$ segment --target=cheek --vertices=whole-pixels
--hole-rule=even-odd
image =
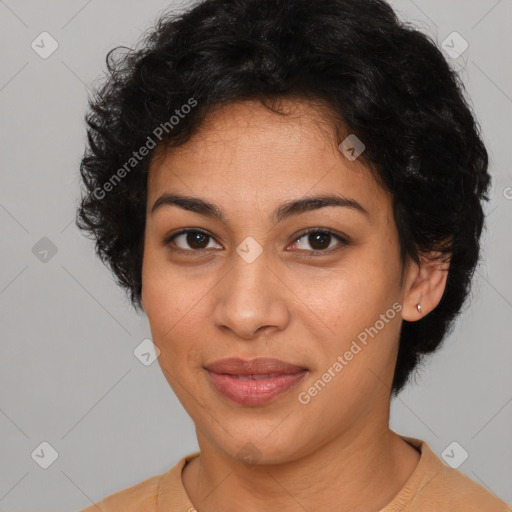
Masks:
[[[157,250],[150,247],[145,250],[142,268],[142,296],[144,307],[152,328],[160,337],[171,330],[175,324],[193,308],[195,298],[197,287],[187,279],[172,265],[166,260],[165,251]]]
[[[321,312],[322,319],[337,332],[353,333],[353,327],[363,327],[373,322],[392,305],[398,296],[399,288],[399,266],[393,250],[385,251],[376,245],[372,248],[368,246],[354,253],[351,258],[346,260],[334,279],[332,275],[328,276],[324,279],[315,281],[314,288],[309,294],[307,303],[315,311]]]
[[[148,257],[143,266],[143,281],[142,296],[144,304],[144,309],[149,321],[153,343],[160,349],[159,361],[162,368],[176,374],[191,366],[197,366],[197,360],[200,346],[204,337],[204,320],[208,315],[206,309],[206,297],[209,287],[202,286],[200,282],[184,276],[178,272],[172,270],[170,265],[163,265],[154,259]]]
[[[329,329],[325,339],[317,338],[319,354],[323,354],[318,370],[322,372],[331,367],[338,357],[347,354],[348,361],[342,372],[348,380],[358,387],[369,374],[370,369],[379,375],[390,362],[398,340],[400,327],[399,280],[399,267],[398,252],[385,241],[362,249],[341,269],[337,279],[328,279],[316,284],[319,293],[322,286],[323,294],[318,293],[316,298],[311,294],[312,302],[307,305],[315,311]]]

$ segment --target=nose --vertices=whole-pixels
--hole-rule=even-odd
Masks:
[[[267,335],[273,332],[285,329],[290,320],[287,304],[287,287],[278,276],[276,270],[272,268],[269,260],[263,252],[257,259],[251,262],[245,260],[237,254],[233,255],[232,267],[214,289],[214,308],[213,317],[216,327],[224,331],[228,331],[245,340],[252,340],[263,334]]]

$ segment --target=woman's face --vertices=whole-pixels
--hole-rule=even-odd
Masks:
[[[339,143],[318,112],[306,103],[289,103],[301,115],[277,116],[257,102],[240,102],[219,109],[188,143],[153,160],[148,181],[148,202],[143,263],[142,303],[150,323],[154,343],[160,351],[159,363],[170,385],[195,423],[199,442],[232,457],[271,463],[291,461],[331,443],[357,436],[372,436],[387,429],[389,403],[405,294],[400,282],[399,244],[390,195],[378,186],[360,160],[348,160],[337,147]],[[352,201],[345,206],[310,203],[308,208],[288,207],[294,202],[319,196],[342,197]],[[156,202],[164,193],[183,196],[215,206],[215,213],[194,203]],[[257,361],[262,358],[281,360],[282,364]],[[230,358],[242,361],[213,364]],[[248,373],[261,375],[254,380]]]

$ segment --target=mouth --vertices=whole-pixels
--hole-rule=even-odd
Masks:
[[[216,391],[224,397],[240,405],[253,406],[262,405],[273,401],[297,385],[308,372],[307,368],[299,366],[276,359],[262,358],[247,360],[233,358],[216,361],[205,366],[211,383]]]
[[[239,380],[256,380],[267,379],[281,376],[282,375],[286,375],[288,374],[275,373],[269,374],[271,373],[267,374],[259,374],[239,375],[235,375],[225,374],[230,376]]]
[[[204,367],[210,371],[220,374],[222,373],[237,376],[247,376],[276,375],[296,373],[303,370],[307,370],[307,368],[282,361],[278,359],[268,358],[257,358],[250,360],[246,360],[238,358],[230,358],[219,360],[208,364]]]

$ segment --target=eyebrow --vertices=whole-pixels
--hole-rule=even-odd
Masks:
[[[369,212],[356,200],[335,194],[328,194],[326,195],[311,196],[288,201],[277,207],[272,214],[272,220],[276,223],[281,221],[293,215],[297,215],[306,212],[332,206],[350,208],[370,217]],[[173,193],[164,193],[154,203],[151,210],[151,215],[164,206],[174,206],[225,222],[225,215],[222,209],[218,206],[201,198],[189,196],[185,196]]]

